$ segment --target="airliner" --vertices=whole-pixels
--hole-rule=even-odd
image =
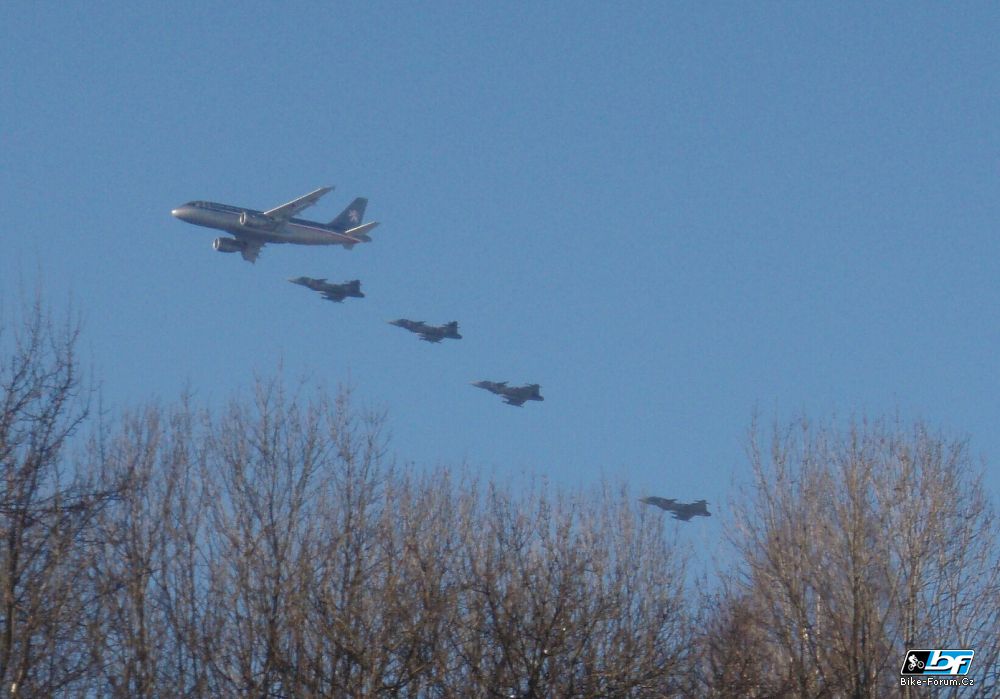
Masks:
[[[367,198],[357,198],[332,221],[324,223],[295,218],[298,213],[312,205],[334,188],[323,187],[278,207],[264,211],[205,201],[192,201],[171,210],[173,216],[187,223],[226,231],[233,237],[217,237],[212,245],[216,251],[228,253],[240,252],[243,258],[249,262],[255,262],[264,244],[340,245],[349,250],[357,243],[372,241],[368,234],[379,222],[362,223],[367,202]]]

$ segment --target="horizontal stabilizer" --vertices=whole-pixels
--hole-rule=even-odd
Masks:
[[[377,226],[379,222],[370,222],[347,230],[343,232],[343,235],[348,236],[357,240],[360,242],[370,242],[370,237],[366,234]]]

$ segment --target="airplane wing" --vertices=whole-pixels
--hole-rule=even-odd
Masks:
[[[420,336],[420,339],[431,343],[437,343],[441,341],[441,338],[432,334],[428,334],[418,331],[417,331]]]
[[[508,397],[503,398],[507,404],[512,405],[519,407],[522,407],[526,400],[526,399],[522,398]]]
[[[243,245],[241,250],[241,254],[244,260],[245,260],[254,264],[264,243],[242,240]]]
[[[320,198],[333,189],[332,187],[323,187],[287,203],[267,211],[263,214],[279,222],[284,222],[290,219],[306,208],[315,204]]]
[[[693,515],[690,513],[685,511],[683,512],[676,510],[672,512],[674,518],[678,520],[685,521],[689,521]]]

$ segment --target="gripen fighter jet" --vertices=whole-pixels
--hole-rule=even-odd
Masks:
[[[386,321],[392,325],[403,328],[409,331],[420,335],[420,340],[432,343],[437,343],[446,338],[451,339],[462,339],[462,337],[458,332],[458,325],[457,321],[453,321],[440,326],[429,325],[421,321],[414,321],[406,319]]]
[[[314,204],[333,187],[323,187],[278,207],[262,212],[252,209],[204,201],[192,201],[172,210],[172,216],[189,223],[225,231],[234,237],[217,237],[212,245],[215,250],[228,253],[239,252],[245,260],[254,263],[261,249],[266,243],[281,244],[285,243],[305,245],[341,245],[349,250],[357,243],[370,241],[368,234],[379,222],[361,223],[367,203],[366,198],[357,198],[339,215],[327,224],[295,218],[299,212]]]
[[[703,516],[707,517],[711,516],[707,509],[707,500],[698,500],[692,503],[682,503],[675,500],[654,496],[640,498],[640,502],[647,504],[654,505],[664,510],[669,511],[676,520],[688,521],[695,516]]]
[[[496,382],[484,380],[483,381],[473,382],[472,385],[489,391],[492,393],[503,396],[504,401],[508,404],[520,407],[528,400],[542,401],[545,399],[540,394],[540,384],[529,384],[518,387],[511,387],[507,386],[507,382]]]
[[[298,277],[287,280],[292,283],[304,286],[310,289],[321,293],[324,299],[330,300],[336,302],[341,302],[347,297],[363,298],[365,296],[360,289],[360,280],[349,281],[342,284],[328,283],[325,278],[321,279],[317,279],[308,277]]]

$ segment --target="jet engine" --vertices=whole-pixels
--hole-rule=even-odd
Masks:
[[[214,240],[213,245],[214,250],[219,252],[230,253],[239,252],[243,250],[243,244],[238,240],[231,238],[225,238],[219,237]]]
[[[242,211],[239,216],[239,222],[241,226],[251,228],[267,230],[273,228],[274,222],[270,217],[251,213],[246,211]]]

